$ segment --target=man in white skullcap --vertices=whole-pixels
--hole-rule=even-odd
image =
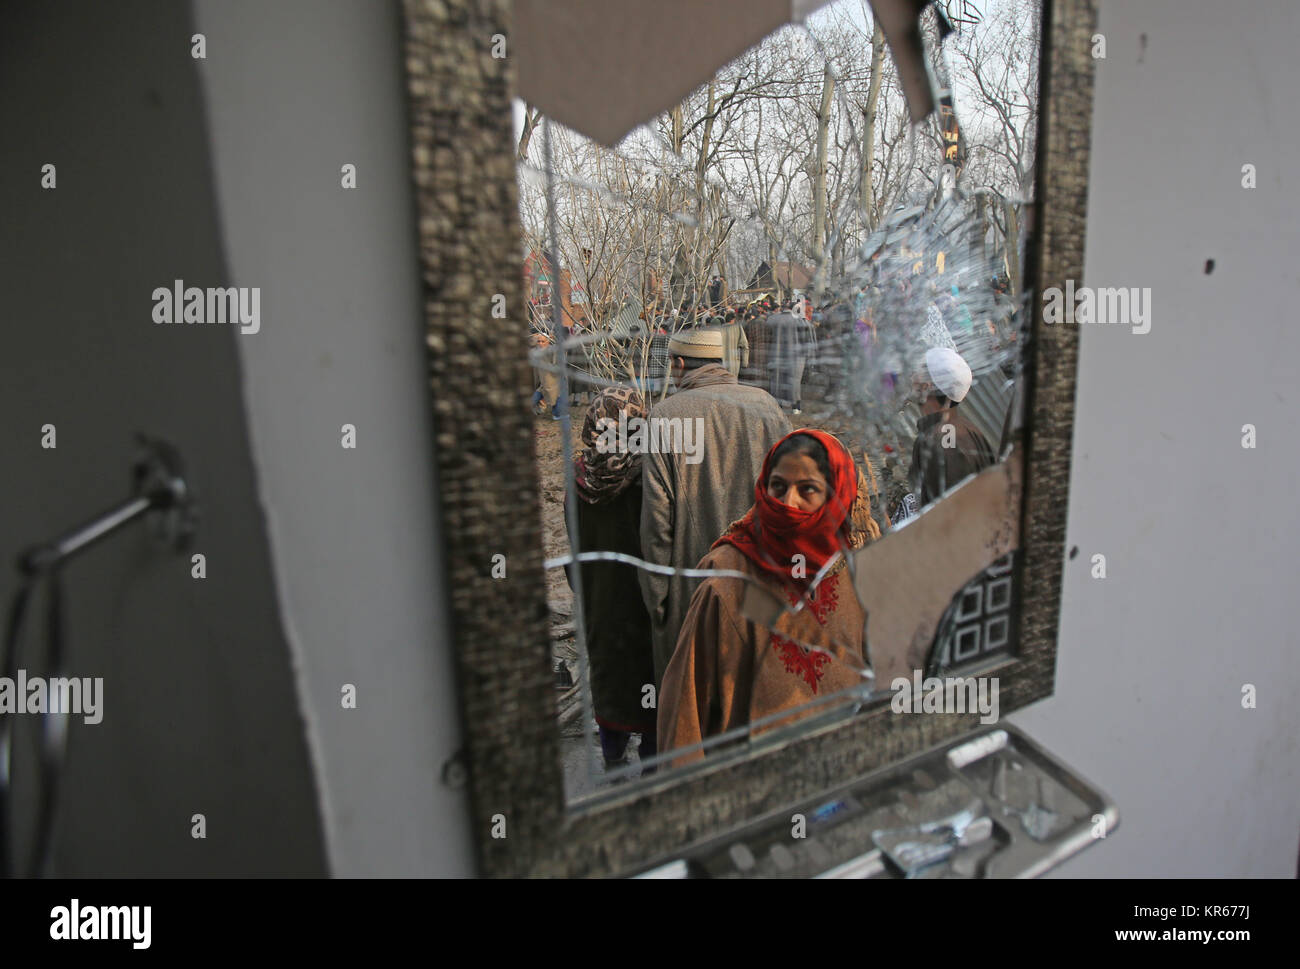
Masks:
[[[953,348],[933,347],[925,352],[924,363],[913,376],[913,390],[921,406],[922,416],[918,423],[909,476],[912,490],[922,507],[938,498],[968,476],[975,474],[996,462],[998,456],[981,431],[956,410],[972,385],[972,373],[965,360]]]
[[[650,422],[659,422],[661,442],[675,429],[692,434],[690,454],[681,448],[645,453],[642,463],[643,494],[640,525],[643,558],[651,563],[693,570],[731,523],[741,518],[753,503],[754,488],[767,450],[792,429],[778,403],[763,389],[741,384],[724,365],[724,336],[717,328],[679,330],[667,345],[675,391],[651,410]],[[640,568],[638,573],[651,624],[657,692],[699,579],[660,575]]]

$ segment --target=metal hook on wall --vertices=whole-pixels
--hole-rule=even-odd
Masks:
[[[21,636],[27,604],[41,581],[48,583],[47,657],[54,677],[62,676],[63,657],[61,569],[71,558],[138,519],[144,518],[156,540],[176,553],[188,549],[198,525],[197,506],[178,451],[166,441],[137,434],[139,454],[132,467],[132,496],[48,542],[32,546],[20,553],[17,566],[23,578],[10,609],[5,640],[0,646],[0,674],[13,684],[22,665]],[[29,877],[40,873],[48,863],[57,782],[66,750],[66,730],[52,729],[51,713],[43,713],[45,730],[38,772],[36,827],[25,872]],[[12,711],[0,713],[0,874],[8,878],[16,873],[11,852],[13,756]],[[25,697],[16,697],[17,703],[25,704]]]
[[[197,526],[197,512],[191,491],[185,479],[183,463],[178,452],[170,443],[140,434],[137,439],[141,452],[133,467],[133,495],[50,542],[31,547],[19,556],[18,568],[26,575],[33,576],[61,565],[73,556],[141,516],[150,516],[155,537],[178,552],[187,547]]]

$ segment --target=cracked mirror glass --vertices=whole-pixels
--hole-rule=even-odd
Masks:
[[[1026,253],[1031,250],[1041,23],[1039,4],[1025,0],[974,0],[929,6],[919,24],[936,110],[914,124],[888,47],[865,1],[841,0],[771,34],[669,110],[606,149],[517,101],[518,181],[556,698],[567,796],[577,801],[666,772],[741,756],[887,703],[898,714],[975,711],[996,720],[996,679],[980,676],[1013,655],[1020,503],[1021,355],[1027,329]]]

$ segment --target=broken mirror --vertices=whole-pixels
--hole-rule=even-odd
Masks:
[[[519,201],[554,675],[567,796],[572,803],[665,772],[739,756],[887,703],[898,713],[979,712],[984,723],[998,719],[997,679],[979,675],[1014,657],[1022,472],[1022,360],[1032,296],[1026,289],[1037,146],[1041,9],[1033,0],[981,0],[928,7],[918,23],[935,111],[915,121],[884,33],[866,1],[840,0],[770,34],[673,107],[608,149],[519,100],[515,105]]]

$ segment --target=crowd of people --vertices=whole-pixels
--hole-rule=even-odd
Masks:
[[[580,574],[595,715],[607,767],[625,763],[634,734],[640,736],[639,757],[687,748],[673,763],[699,759],[702,740],[763,719],[767,728],[787,722],[778,715],[863,682],[866,617],[845,575],[843,554],[881,537],[866,478],[843,442],[823,429],[794,427],[790,419],[802,414],[804,377],[809,365],[827,363],[829,392],[860,393],[869,373],[880,380],[872,395],[910,394],[920,410],[908,473],[920,508],[997,459],[997,447],[959,409],[976,378],[961,351],[961,338],[976,325],[960,320],[957,303],[935,298],[913,323],[904,347],[882,340],[877,301],[863,287],[854,298],[816,307],[802,296],[712,307],[683,318],[650,316],[648,339],[657,347],[669,393],[654,393],[648,379],[597,391],[589,402],[574,463],[579,550],[620,552],[672,570],[702,569],[734,574],[700,578],[606,561],[582,563]],[[611,451],[601,439],[606,426],[634,418],[702,421],[701,461],[671,450]],[[746,581],[738,572],[790,605],[806,599],[806,607],[783,617],[779,631],[748,620],[740,605]],[[985,344],[1004,336],[991,330]]]

